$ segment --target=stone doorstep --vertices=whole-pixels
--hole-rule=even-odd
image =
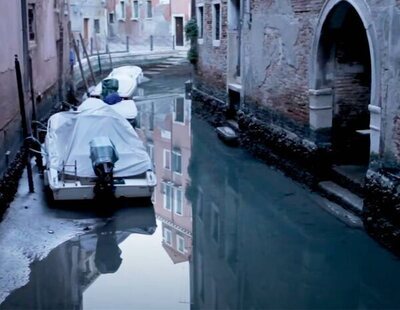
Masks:
[[[335,183],[331,181],[323,181],[318,184],[319,188],[326,197],[330,199],[339,204],[348,210],[358,215],[362,214],[363,208],[363,199],[355,194]]]
[[[345,209],[341,206],[323,197],[316,195],[311,195],[311,199],[319,205],[323,209],[334,216],[339,220],[351,228],[362,229],[364,228],[364,224],[360,217]]]
[[[354,165],[334,165],[331,170],[331,177],[333,181],[337,183],[341,186],[348,189],[358,195],[362,196],[364,193],[365,182],[365,178],[367,170],[367,167]]]

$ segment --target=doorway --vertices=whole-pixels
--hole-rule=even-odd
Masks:
[[[183,21],[183,17],[174,17],[175,19],[175,42],[176,46],[180,47],[184,46]]]
[[[369,164],[370,146],[370,131],[369,127],[370,115],[368,107],[371,99],[371,57],[366,30],[360,17],[352,5],[347,2],[341,1],[331,11],[323,24],[318,52],[318,89],[332,89],[332,116],[331,139],[334,163],[338,165],[358,165],[365,166]]]
[[[83,36],[85,44],[87,47],[89,40],[89,18],[84,18],[83,31]]]

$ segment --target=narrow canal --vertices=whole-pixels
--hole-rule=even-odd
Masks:
[[[27,197],[24,179],[15,201],[0,224],[0,309],[282,309],[290,308],[337,309],[389,309],[400,308],[399,282],[400,276],[400,260],[381,247],[361,230],[349,227],[318,206],[317,196],[277,171],[259,162],[242,149],[227,147],[218,140],[213,129],[191,113],[191,101],[185,98],[184,83],[190,76],[188,67],[181,66],[175,69],[162,72],[143,85],[141,92],[145,96],[136,102],[140,113],[139,132],[155,165],[158,182],[152,202],[135,200],[126,202],[105,213],[83,204],[58,207],[49,205],[42,196],[40,180],[36,180],[37,196]]]

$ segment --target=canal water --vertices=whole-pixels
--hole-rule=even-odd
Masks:
[[[84,217],[96,220],[83,234],[76,235],[54,248],[44,257],[36,259],[31,263],[28,283],[10,292],[0,305],[0,309],[255,309],[366,309],[400,309],[400,260],[381,247],[361,230],[350,228],[318,206],[316,195],[277,171],[259,162],[242,149],[225,146],[208,124],[191,114],[191,101],[184,94],[184,82],[189,76],[185,67],[178,70],[162,73],[143,85],[142,96],[137,101],[140,118],[138,130],[155,165],[158,182],[152,201],[133,200],[114,206],[114,210],[99,214],[94,210],[80,211],[78,207],[58,209],[45,204],[41,205],[52,216],[65,219]],[[9,254],[4,250],[0,255],[0,261]],[[48,216],[42,219],[44,225],[51,220]],[[25,226],[26,234],[33,228]],[[6,270],[11,274],[17,270]]]

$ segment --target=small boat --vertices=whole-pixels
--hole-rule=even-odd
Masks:
[[[122,75],[126,75],[132,78],[132,79],[136,79],[136,80],[138,86],[143,81],[144,77],[143,72],[141,68],[137,66],[121,66],[123,67],[119,67],[112,70],[108,77],[113,77]]]
[[[97,84],[95,88],[91,91],[90,96],[97,98],[102,98],[104,93],[104,85],[108,83],[117,85],[117,92],[120,97],[124,99],[132,99],[138,85],[142,82],[143,78],[143,72],[141,68],[137,66],[124,66],[117,68],[113,69],[109,75],[101,82]]]
[[[142,141],[127,120],[118,113],[111,106],[103,105],[79,111],[69,111],[56,113],[49,119],[45,141],[43,148],[45,155],[45,165],[44,182],[51,192],[54,200],[82,200],[105,196],[118,198],[151,197],[157,182],[151,160],[145,149]]]
[[[239,141],[238,140],[238,135],[231,127],[227,126],[220,126],[222,127],[217,127],[216,130],[218,137],[227,144],[232,145],[237,145]]]

